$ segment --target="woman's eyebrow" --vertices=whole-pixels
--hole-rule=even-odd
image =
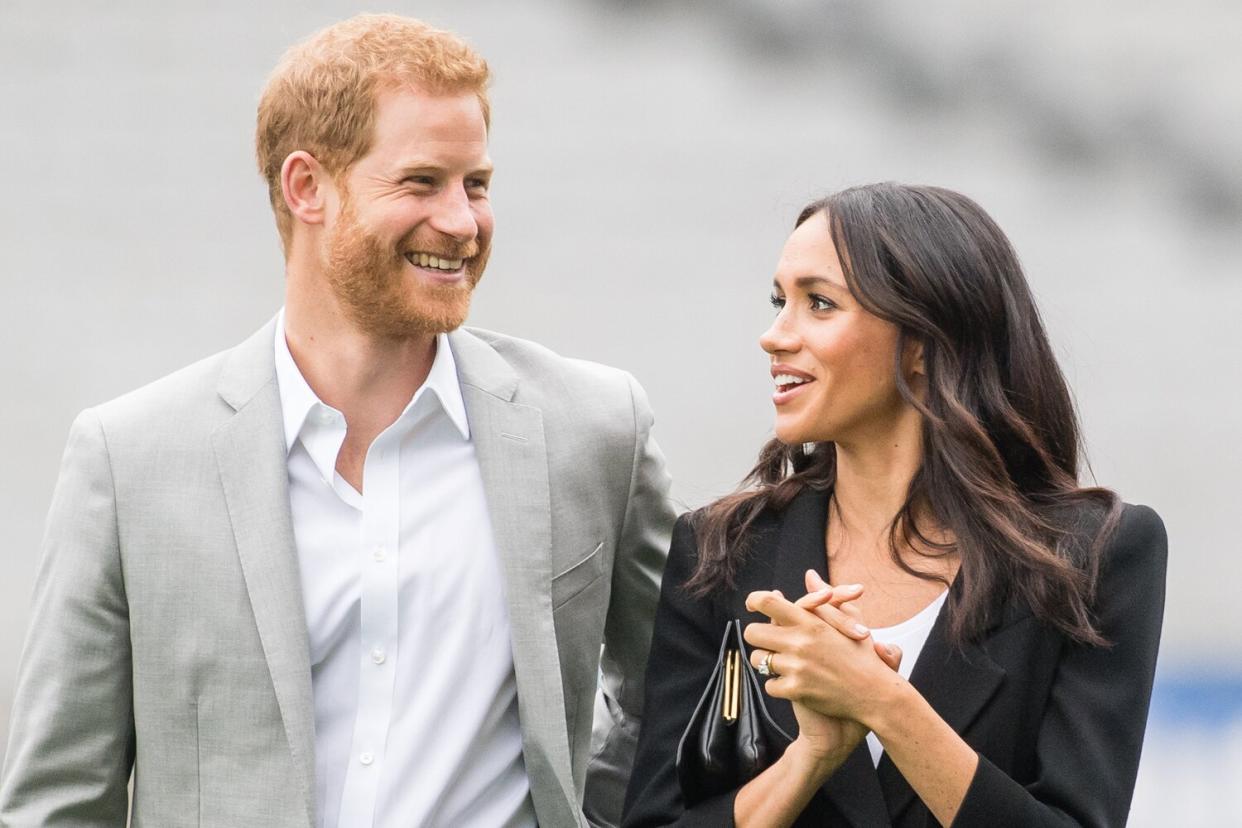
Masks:
[[[795,285],[801,289],[806,290],[811,288],[827,286],[839,290],[847,290],[845,285],[837,281],[824,276],[812,275],[798,277],[795,281]]]

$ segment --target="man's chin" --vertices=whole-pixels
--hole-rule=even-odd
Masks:
[[[452,297],[437,297],[433,299],[425,299],[414,306],[407,306],[381,323],[390,335],[395,335],[403,338],[432,335],[450,332],[464,325],[469,310],[470,300],[469,288]]]

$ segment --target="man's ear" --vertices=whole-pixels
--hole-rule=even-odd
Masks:
[[[317,225],[323,224],[328,195],[331,183],[325,169],[313,156],[301,149],[288,155],[282,164],[281,173],[281,184],[285,204],[294,218],[306,224]]]

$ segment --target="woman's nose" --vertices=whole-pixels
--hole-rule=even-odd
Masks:
[[[781,352],[797,351],[798,339],[795,333],[789,329],[784,320],[783,312],[775,318],[770,327],[759,337],[759,344],[764,351],[770,354]]]

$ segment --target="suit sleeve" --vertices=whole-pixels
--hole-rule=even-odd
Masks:
[[[130,651],[127,603],[121,570],[113,482],[103,430],[96,414],[88,409],[73,424],[52,501],[34,593],[31,618],[18,674],[5,766],[0,781],[0,825],[10,826],[124,826],[128,813],[127,785],[134,757]]]
[[[644,719],[626,798],[624,828],[648,828],[667,825],[732,827],[735,791],[695,803],[684,803],[676,769],[677,746],[714,668],[724,627],[717,618],[709,599],[693,598],[683,588],[697,562],[697,546],[687,517],[683,516],[675,526],[669,561],[662,588],[648,664]]]
[[[1038,779],[1023,787],[982,756],[953,826],[957,827],[1005,825],[1038,826],[1122,826],[1127,820],[1144,736],[1163,617],[1167,540],[1161,519],[1150,508],[1127,506],[1103,561],[1095,607],[1096,626],[1111,645],[1098,647],[1067,644],[1060,661],[1037,737]]]
[[[651,434],[653,418],[644,390],[627,374],[633,410],[635,436],[628,498],[613,564],[611,598],[605,625],[600,688],[596,700],[591,753],[584,797],[584,812],[591,825],[617,826],[630,772],[642,713],[644,675],[651,641],[653,620],[669,546],[670,533],[676,516],[669,494],[671,483],[663,455]]]

